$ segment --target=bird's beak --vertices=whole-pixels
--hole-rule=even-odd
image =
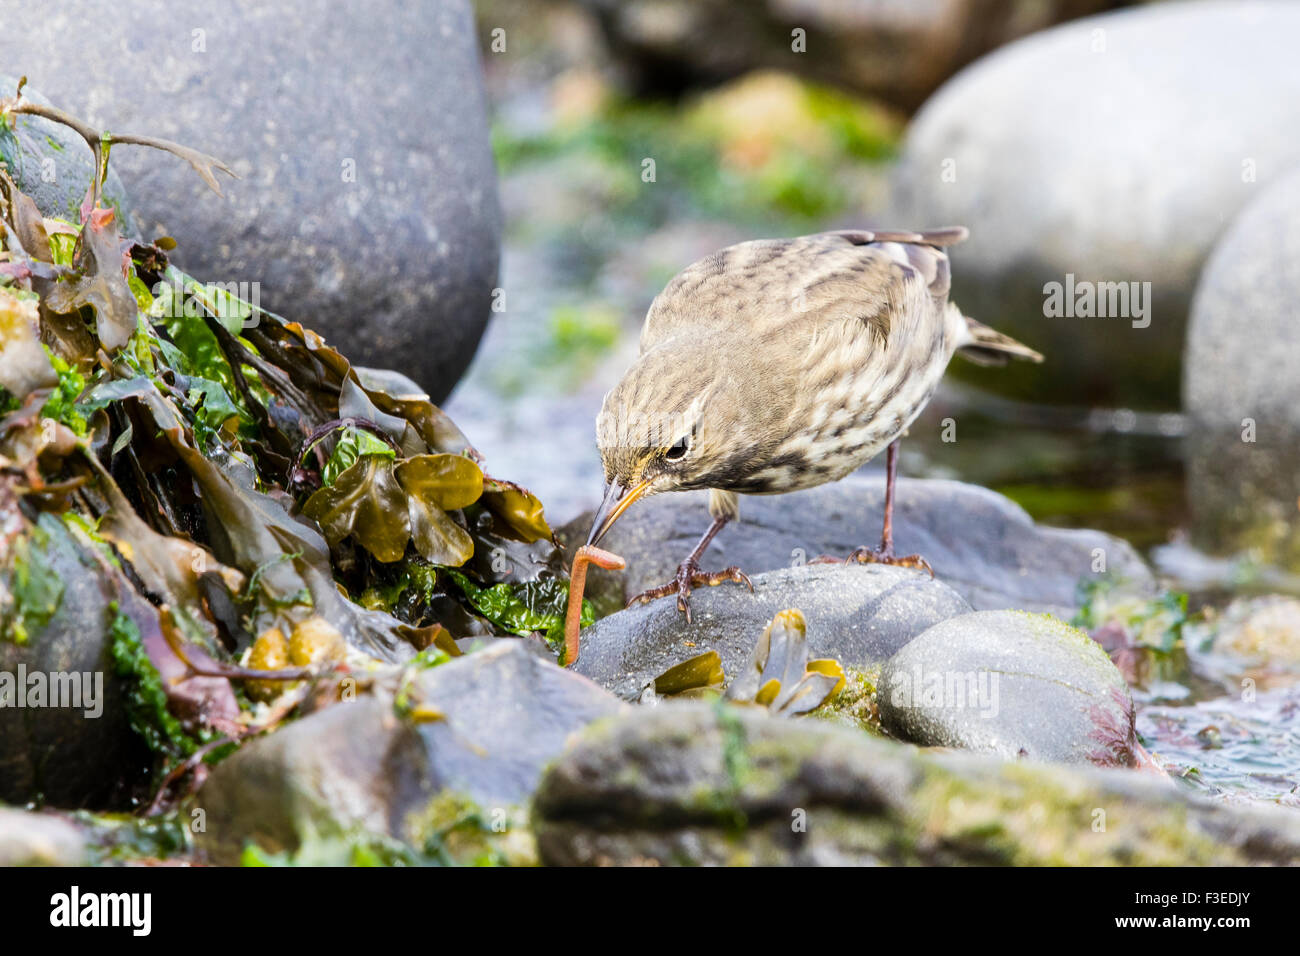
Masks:
[[[651,483],[651,479],[644,479],[628,490],[617,479],[608,483],[603,500],[596,512],[591,532],[587,541],[588,546],[596,546],[623,512],[634,502],[645,493]]]

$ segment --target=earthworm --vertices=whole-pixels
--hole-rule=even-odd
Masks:
[[[585,545],[578,548],[572,565],[565,628],[565,640],[562,666],[569,667],[576,661],[579,651],[579,636],[581,624],[582,602],[588,565],[593,564],[607,570],[622,570],[626,565],[624,559],[612,553],[590,545]]]

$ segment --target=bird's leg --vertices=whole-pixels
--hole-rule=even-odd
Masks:
[[[714,518],[713,522],[689,555],[679,566],[673,579],[664,585],[644,591],[636,595],[628,602],[628,606],[640,602],[647,602],[676,592],[678,609],[685,614],[687,623],[691,622],[689,599],[691,591],[696,586],[714,586],[726,581],[746,584],[752,593],[753,587],[749,579],[736,565],[717,572],[702,572],[699,568],[699,561],[715,536],[730,519],[730,515],[722,515]]]
[[[880,563],[926,570],[933,578],[933,569],[925,559],[919,555],[897,556],[894,551],[892,524],[895,486],[897,473],[897,463],[899,439],[895,439],[888,447],[886,463],[886,486],[882,535],[880,547],[874,550],[864,546],[854,549],[844,563],[850,563],[856,560],[860,563]],[[818,559],[820,563],[828,559]]]
[[[892,521],[894,501],[894,494],[897,472],[897,459],[899,439],[895,439],[888,447],[887,451],[886,472],[887,477],[882,532],[881,546],[878,553],[883,556],[894,557],[893,546]]]

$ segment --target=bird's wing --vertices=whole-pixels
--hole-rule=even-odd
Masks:
[[[951,280],[950,265],[945,249],[966,239],[970,233],[964,226],[940,228],[913,233],[858,230],[844,230],[822,234],[828,236],[837,236],[857,246],[879,245],[890,251],[897,260],[905,263],[917,271],[940,308],[949,294]]]
[[[696,262],[677,275],[651,305],[641,337],[642,352],[680,334],[719,330],[748,330],[751,335],[763,331],[752,323],[778,327],[806,315],[859,317],[882,342],[887,338],[895,310],[902,307],[909,284],[922,280],[938,308],[943,309],[949,289],[950,271],[944,246],[960,241],[967,231],[959,227],[920,233],[848,230],[787,239],[753,241],[734,245]]]
[[[951,226],[913,232],[889,230],[840,230],[819,234],[841,236],[858,246],[874,242],[897,242],[942,247],[958,244],[968,238],[969,230],[962,226]]]

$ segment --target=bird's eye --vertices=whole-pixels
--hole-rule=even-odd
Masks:
[[[682,459],[686,454],[689,449],[689,436],[683,436],[674,443],[664,454],[664,458],[669,461],[676,461]]]

